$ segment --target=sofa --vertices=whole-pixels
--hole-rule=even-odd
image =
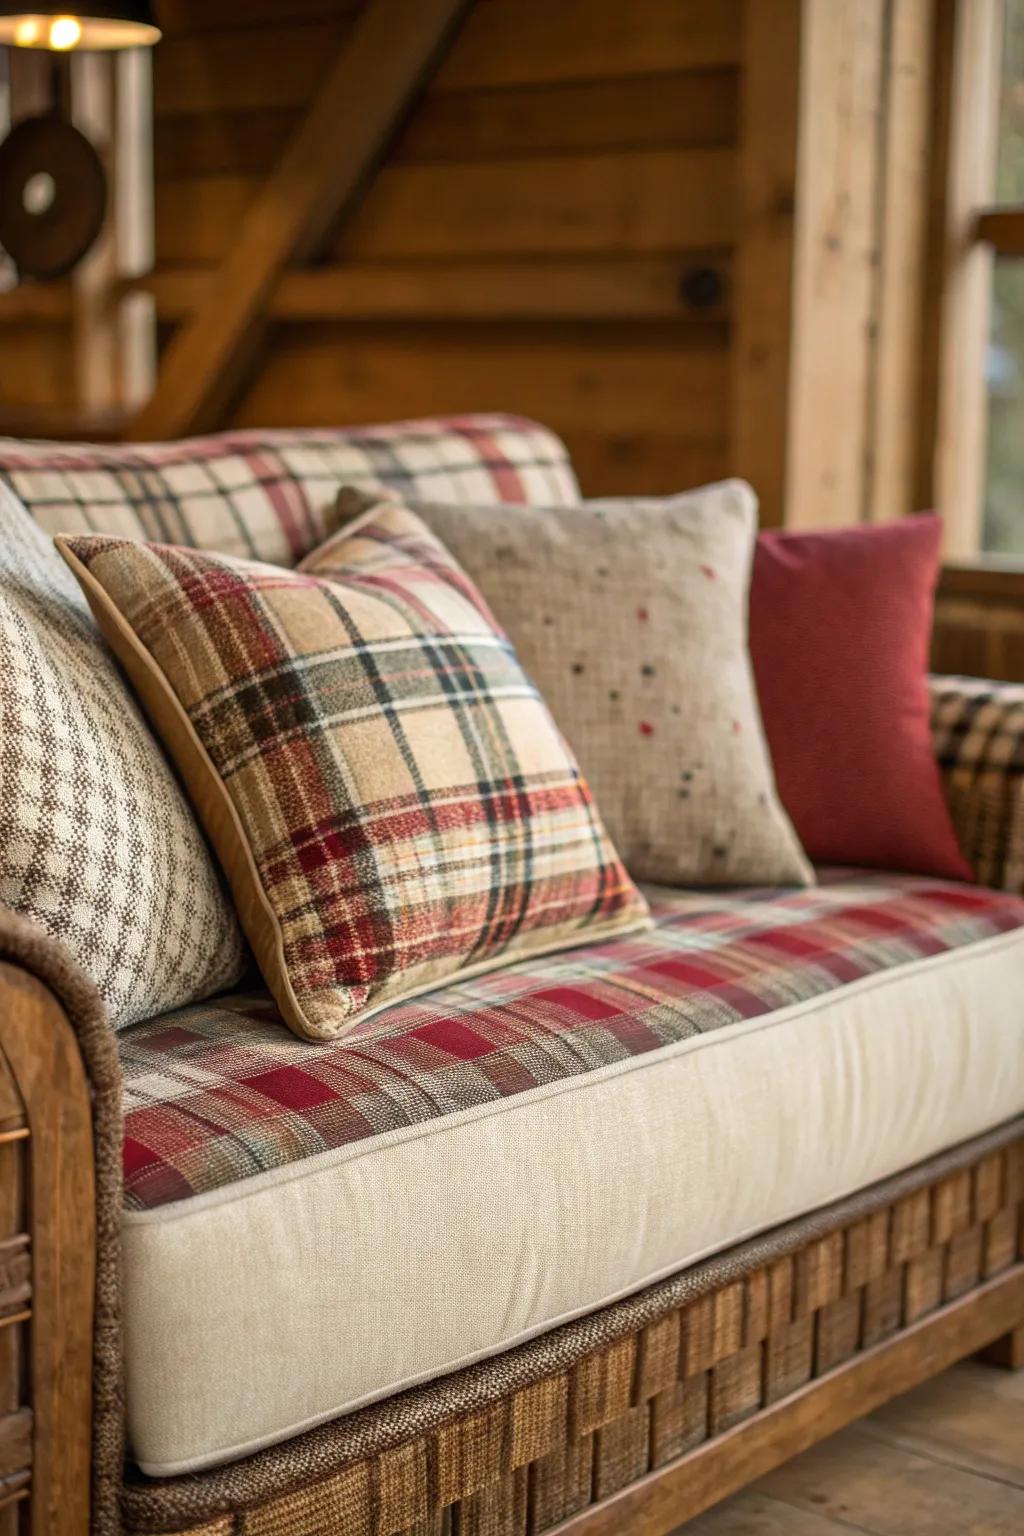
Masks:
[[[665,1532],[872,1407],[976,1350],[1024,1364],[1024,688],[963,679],[931,679],[933,741],[953,821],[976,885],[857,869],[822,870],[814,888],[649,890],[654,927],[481,975],[400,1004],[340,1040],[296,1040],[252,971],[236,989],[112,1031],[97,989],[60,944],[14,910],[0,909],[0,1255],[0,1503],[32,1532],[284,1536]],[[0,443],[0,475],[47,532],[125,532],[295,564],[323,533],[325,512],[342,482],[465,501],[571,503],[580,493],[563,444],[534,422],[485,416],[318,433],[238,433],[146,448]]]

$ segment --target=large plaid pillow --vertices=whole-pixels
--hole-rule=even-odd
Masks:
[[[203,837],[168,764],[94,625],[80,592],[49,541],[6,487],[0,487],[0,903],[22,913],[63,944],[100,991],[115,1029],[203,998],[236,982],[243,967],[243,939]]]
[[[573,757],[478,592],[441,543],[405,508],[383,508],[332,539],[298,572],[178,548],[97,536],[57,540],[179,767],[228,873],[245,928],[283,1016],[297,1033],[314,1039],[338,1036],[386,1005],[495,966],[646,925],[648,909],[616,856]]]
[[[343,429],[227,432],[206,437],[148,445],[102,445],[0,441],[0,484],[8,483],[47,533],[100,533],[167,542],[291,566],[325,538],[324,519],[341,483],[391,487],[407,495],[488,504],[505,501],[572,502],[579,491],[564,445],[549,429],[522,418],[494,413]]]

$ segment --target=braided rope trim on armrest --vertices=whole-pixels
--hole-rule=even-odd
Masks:
[[[930,678],[932,735],[947,800],[962,850],[983,885],[1024,894],[1024,686],[960,677],[934,677]]]

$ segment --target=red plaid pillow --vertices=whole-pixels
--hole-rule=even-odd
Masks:
[[[390,1003],[503,964],[647,925],[647,907],[616,855],[570,751],[475,586],[414,513],[383,506],[329,541],[297,572],[192,550],[99,536],[63,538],[57,542],[177,763],[227,871],[245,929],[284,1017],[297,1033],[313,1038],[335,1037]]]

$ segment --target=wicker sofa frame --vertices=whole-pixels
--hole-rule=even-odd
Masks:
[[[536,1536],[551,1531],[597,1536],[665,1533],[800,1450],[965,1355],[989,1347],[1005,1365],[1024,1366],[1024,1119],[1003,1127],[845,1200],[776,1230],[494,1359],[350,1416],[232,1466],[185,1478],[149,1482],[125,1464],[119,1303],[120,1093],[116,1048],[97,997],[60,949],[11,913],[0,911],[0,1536],[144,1536]],[[943,678],[932,688],[935,743],[961,839],[984,883],[1024,892],[1024,689]]]

